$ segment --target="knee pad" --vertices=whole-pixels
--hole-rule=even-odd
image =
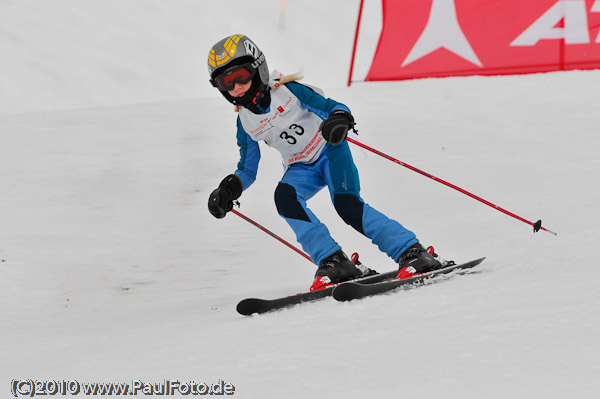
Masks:
[[[351,194],[336,194],[334,197],[334,205],[337,212],[344,222],[349,225],[362,234],[364,234],[362,219],[363,215],[363,208],[364,204],[360,198]]]
[[[275,202],[279,215],[286,218],[306,221],[311,222],[304,208],[297,198],[297,194],[295,188],[289,184],[280,182],[276,188],[274,196]]]

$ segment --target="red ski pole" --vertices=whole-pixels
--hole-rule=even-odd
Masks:
[[[370,147],[347,136],[347,141],[352,143],[383,157],[391,161],[438,182],[443,184],[456,190],[493,208],[527,224],[533,226],[534,232],[538,232],[541,229],[556,236],[558,234],[542,226],[542,221],[540,220],[534,223],[506,210],[488,201],[465,190],[455,185],[434,176],[417,168],[396,159],[375,149]]]
[[[253,220],[244,215],[238,211],[232,208],[232,212],[243,219],[247,221],[256,227],[268,234],[293,250],[307,259],[314,264],[314,263],[308,254],[297,248],[285,240]]]

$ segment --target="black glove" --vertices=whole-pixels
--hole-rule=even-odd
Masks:
[[[219,219],[225,217],[226,213],[233,209],[233,201],[237,200],[242,195],[243,188],[241,180],[235,175],[231,174],[222,181],[217,189],[212,192],[209,198],[208,205],[208,209],[212,215]]]
[[[334,110],[326,120],[322,122],[319,129],[326,141],[334,145],[339,144],[345,140],[349,130],[352,129],[356,132],[354,119],[352,115],[346,111],[342,110]]]

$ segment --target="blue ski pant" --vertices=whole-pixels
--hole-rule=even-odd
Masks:
[[[327,185],[336,211],[343,221],[368,238],[382,251],[396,261],[405,250],[418,241],[414,233],[370,206],[360,196],[360,185],[358,173],[347,142],[337,145],[327,145],[325,149],[317,161],[311,164],[294,163],[288,168],[275,191],[275,201],[278,212],[286,221],[296,234],[297,240],[315,263],[319,264],[323,259],[340,249],[340,245],[332,238],[327,228],[307,206],[307,201]]]

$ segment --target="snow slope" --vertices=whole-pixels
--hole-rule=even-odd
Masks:
[[[217,97],[207,78],[206,57],[214,42],[233,33],[243,33],[252,38],[268,56],[269,65],[291,73],[302,69],[315,85],[341,87],[346,83],[359,2],[339,0],[318,1],[276,0],[221,0],[213,2],[194,0],[45,0],[0,1],[0,114],[9,113],[162,101],[202,97]],[[364,8],[355,78],[360,79],[366,75],[381,27],[379,1],[369,0]],[[336,24],[329,23],[334,17]]]
[[[221,379],[236,386],[234,398],[361,398],[366,397],[447,398],[595,398],[599,395],[600,272],[595,264],[598,230],[600,116],[592,88],[600,84],[599,70],[521,76],[452,78],[344,86],[351,43],[330,50],[314,44],[317,38],[352,34],[357,2],[288,2],[284,32],[278,31],[279,2],[223,2],[227,7],[191,1],[149,2],[84,1],[0,2],[3,48],[20,54],[24,63],[3,73],[0,126],[0,391],[8,398],[12,378],[121,382],[177,380],[213,383]],[[478,272],[419,288],[350,303],[327,300],[247,319],[234,312],[237,301],[248,296],[274,297],[307,290],[315,266],[233,214],[217,221],[205,210],[208,194],[237,162],[232,108],[207,86],[203,62],[209,45],[233,29],[245,31],[264,48],[270,66],[287,72],[303,65],[308,82],[326,87],[327,94],[347,104],[354,111],[362,142],[464,188],[530,220],[540,219],[559,236],[532,232],[529,226],[385,159],[354,149],[365,200],[417,232],[424,244],[433,244],[442,256],[459,260],[488,256]],[[293,243],[293,234],[276,213],[271,195],[282,173],[278,154],[265,147],[257,183],[241,197],[241,211]],[[366,264],[382,271],[394,269],[394,263],[338,219],[324,191],[310,205],[348,252],[358,251]],[[84,59],[61,58],[55,45],[64,37],[76,38]],[[128,38],[150,35],[163,44],[160,49],[128,48]],[[106,75],[107,53],[113,65],[131,71],[130,78]],[[243,16],[271,15],[269,24],[240,26]],[[308,38],[298,35],[307,16],[317,19]],[[214,20],[214,15],[225,9],[236,17]],[[339,15],[340,26],[328,25],[326,15]],[[175,53],[177,61],[149,62]],[[327,68],[320,68],[313,59],[325,56]],[[40,55],[39,48],[48,48],[55,58]],[[97,27],[93,37],[81,27]],[[100,37],[110,42],[111,51],[101,45]]]

